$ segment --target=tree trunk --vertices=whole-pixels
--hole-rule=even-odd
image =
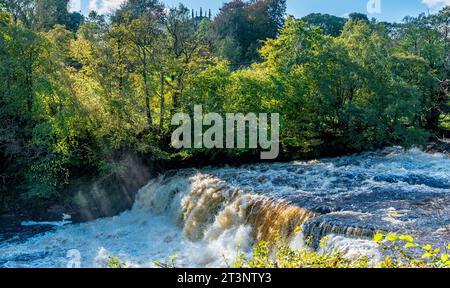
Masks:
[[[28,67],[26,70],[26,80],[27,98],[27,106],[30,117],[31,117],[32,113],[33,105],[33,76],[32,67]]]
[[[159,131],[162,131],[164,124],[165,103],[165,86],[164,71],[161,71],[160,77],[161,83],[160,108],[160,116]]]
[[[145,72],[143,76],[144,77],[145,93],[146,110],[147,122],[150,129],[151,129],[153,125],[151,107],[151,100],[149,91],[148,86],[148,82],[147,75]]]
[[[144,90],[146,106],[146,112],[148,128],[152,131],[153,125],[152,115],[151,108],[151,97],[150,92],[148,86],[147,62],[147,57],[145,52],[144,51],[143,58],[143,67],[142,74],[144,82]]]

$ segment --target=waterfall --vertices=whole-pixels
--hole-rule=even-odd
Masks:
[[[169,177],[161,176],[151,182],[139,191],[133,210],[145,210],[160,214],[169,214],[176,224],[180,226],[185,237],[192,241],[206,240],[211,241],[218,238],[229,230],[242,226],[249,226],[252,231],[251,236],[256,241],[272,241],[277,237],[287,240],[292,240],[296,228],[302,226],[305,221],[319,214],[301,208],[282,199],[278,199],[264,195],[252,194],[237,188],[216,177],[207,174],[197,173],[192,176],[175,176]]]
[[[450,160],[447,155],[425,153],[415,149],[407,151],[397,148],[344,157],[304,162],[262,164],[215,168],[191,169],[170,172],[153,179],[139,191],[132,209],[114,217],[99,219],[85,223],[54,226],[50,231],[31,237],[0,242],[0,267],[66,267],[69,254],[78,251],[81,257],[81,267],[104,267],[109,255],[118,256],[131,267],[153,267],[152,261],[157,260],[167,262],[171,256],[176,255],[175,262],[178,267],[221,267],[233,262],[238,253],[250,255],[255,244],[261,241],[273,241],[279,238],[294,248],[321,249],[328,252],[338,249],[347,257],[358,257],[365,255],[377,259],[382,256],[371,239],[375,231],[383,231],[410,234],[420,241],[442,245],[450,238],[446,228],[450,221]],[[323,248],[318,244],[325,235],[329,239]],[[301,233],[294,233],[297,227],[301,227]]]

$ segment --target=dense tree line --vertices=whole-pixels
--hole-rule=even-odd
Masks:
[[[361,14],[352,14],[348,19],[329,15],[313,14],[301,19],[285,16],[286,0],[232,1],[226,4],[214,18],[202,12],[200,16],[182,5],[169,9],[157,0],[130,0],[112,15],[105,16],[92,12],[87,17],[67,11],[68,0],[0,0],[0,200],[3,207],[18,197],[53,197],[79,173],[104,174],[113,169],[116,156],[130,151],[151,159],[169,159],[175,157],[190,157],[192,151],[175,151],[170,148],[169,139],[174,128],[169,125],[172,114],[181,111],[192,111],[194,104],[203,104],[205,110],[213,112],[279,112],[282,118],[281,142],[284,153],[293,158],[310,153],[318,155],[325,151],[353,152],[393,145],[409,145],[426,143],[434,134],[447,136],[450,129],[449,75],[450,63],[450,7],[445,8],[437,14],[406,19],[402,24],[379,23]],[[232,150],[224,153],[239,155],[253,152]],[[210,158],[216,151],[199,151]]]

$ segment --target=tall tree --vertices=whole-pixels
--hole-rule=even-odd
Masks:
[[[354,12],[355,13],[350,13],[349,16],[348,16],[351,21],[356,21],[354,22],[362,21],[368,23],[369,21],[369,20],[366,14]]]
[[[35,7],[35,14],[36,20],[35,24],[38,30],[47,31],[53,28],[56,24],[65,25],[69,18],[69,14],[68,10],[69,0],[36,0]]]
[[[219,14],[215,17],[213,28],[216,35],[216,50],[219,55],[228,60],[235,66],[246,66],[255,61],[260,60],[258,50],[261,46],[263,40],[275,38],[278,34],[279,29],[282,27],[286,10],[286,0],[261,0],[245,2],[241,0],[234,0],[221,7]]]
[[[14,21],[19,21],[23,23],[26,27],[31,28],[33,23],[35,0],[0,0],[0,7],[2,7],[11,13],[12,13]]]
[[[164,6],[156,0],[131,0],[123,5],[117,12],[114,21],[119,24],[119,28],[125,33],[127,41],[133,48],[136,57],[137,63],[136,67],[139,71],[142,77],[143,83],[143,92],[145,100],[145,109],[147,118],[148,126],[150,130],[154,129],[153,109],[151,105],[155,87],[153,87],[151,82],[153,68],[157,67],[160,54],[160,42],[164,20]]]
[[[347,20],[344,18],[339,17],[327,14],[314,13],[306,16],[301,19],[306,22],[309,27],[319,27],[323,30],[325,34],[333,36],[338,37],[341,33]]]
[[[400,50],[419,56],[427,61],[430,70],[437,74],[426,85],[428,92],[422,100],[424,104],[423,118],[424,126],[432,130],[438,129],[441,115],[448,113],[448,106],[447,102],[449,71],[450,71],[448,47],[450,42],[448,34],[448,25],[450,17],[448,12],[448,8],[444,8],[439,14],[428,16],[424,14],[414,18],[410,17],[405,18],[405,24],[401,25],[398,40]]]

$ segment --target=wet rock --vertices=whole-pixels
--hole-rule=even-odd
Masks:
[[[303,227],[303,232],[305,236],[312,248],[318,249],[321,240],[326,236],[331,234],[342,235],[351,238],[365,238],[370,239],[376,230],[381,229],[373,225],[368,220],[366,223],[367,218],[356,213],[349,213],[345,214],[330,214],[317,217],[306,222]]]
[[[442,141],[438,141],[438,142],[429,143],[426,148],[425,151],[428,153],[442,153],[450,155],[450,143]],[[448,138],[447,141],[449,141]]]

